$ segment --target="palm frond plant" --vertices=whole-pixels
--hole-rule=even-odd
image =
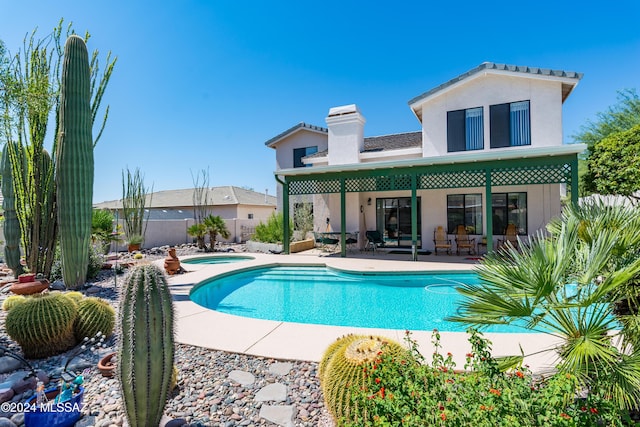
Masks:
[[[640,223],[636,208],[612,207],[595,202],[582,207],[566,209],[561,219],[549,225],[549,236],[540,233],[530,239],[530,244],[520,246],[520,252],[512,248],[488,255],[477,268],[480,284],[463,286],[458,290],[465,296],[458,315],[451,319],[480,327],[491,324],[506,323],[518,325],[526,329],[553,335],[559,339],[559,344],[553,348],[558,358],[557,369],[561,372],[577,375],[584,390],[604,390],[620,408],[631,409],[640,405],[640,347],[631,345],[638,340],[636,334],[614,315],[615,304],[640,276]]]
[[[210,239],[210,246],[209,250],[214,252],[217,235],[219,235],[223,238],[226,239],[230,237],[230,233],[227,227],[226,223],[222,217],[218,216],[209,215],[205,217],[203,223],[209,235]]]
[[[207,232],[206,226],[202,223],[198,223],[188,227],[187,232],[189,235],[196,238],[197,245],[199,249],[204,250],[206,249],[205,242],[204,238]]]

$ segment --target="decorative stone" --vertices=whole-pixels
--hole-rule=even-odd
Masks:
[[[35,389],[38,380],[34,377],[30,377],[26,379],[22,378],[18,380],[12,385],[12,389],[14,390],[15,394],[20,394],[26,392],[24,391]]]
[[[96,425],[96,417],[91,415],[84,415],[80,420],[75,423],[74,427],[91,427]]]
[[[291,405],[283,406],[262,405],[259,416],[264,419],[268,421],[272,422],[280,426],[287,427],[294,427],[294,420],[296,413],[295,407]]]
[[[49,285],[49,289],[52,290],[62,291],[66,290],[66,287],[62,281],[58,280],[55,281]]]
[[[102,291],[102,288],[97,286],[91,286],[85,291],[87,295],[88,294],[96,294]]]
[[[286,400],[287,392],[287,388],[284,384],[277,383],[273,384],[269,384],[256,393],[254,400],[257,401],[266,401],[281,402]]]
[[[19,368],[22,364],[23,363],[19,361],[12,357],[7,356],[4,356],[0,357],[0,374],[11,372]]]
[[[17,413],[10,418],[11,421],[18,426],[20,426],[24,424],[24,413]]]
[[[9,419],[7,418],[0,418],[0,427],[17,427],[17,425]]]
[[[243,371],[239,370],[234,370],[229,373],[229,378],[237,383],[241,385],[249,385],[254,383],[255,379],[254,375],[248,372]]]
[[[0,386],[0,403],[3,403],[9,401],[14,397],[15,393],[12,388],[8,384],[4,383]]]
[[[289,373],[292,369],[293,365],[289,362],[279,362],[272,364],[269,368],[269,372],[272,374],[279,375],[283,376],[289,374]]]

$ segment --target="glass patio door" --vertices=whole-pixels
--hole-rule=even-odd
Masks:
[[[394,247],[405,247],[410,248],[412,243],[411,240],[412,233],[411,224],[411,197],[403,198],[384,198],[376,200],[376,210],[377,228],[380,232],[385,242],[385,246]],[[418,196],[417,201],[417,211],[418,215],[417,230],[417,236],[418,248],[421,244],[421,206],[420,199]]]

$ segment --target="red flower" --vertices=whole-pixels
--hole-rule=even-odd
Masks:
[[[440,417],[443,421],[446,420],[446,415],[443,411],[440,415]]]
[[[381,387],[380,391],[379,389],[379,394],[380,398],[384,399],[385,395],[385,388],[383,387]]]
[[[376,384],[378,384],[382,381],[381,380],[380,378],[376,378],[375,380]]]
[[[521,371],[517,371],[516,374],[517,377],[522,378],[524,377],[524,375]]]
[[[581,409],[581,411],[585,412],[586,410],[587,412],[587,408],[584,406],[582,406]]]
[[[468,358],[472,358],[475,356],[471,353],[467,353],[466,356]]]
[[[445,407],[444,409],[444,406],[440,405],[439,408],[440,411],[444,411]]]
[[[591,413],[595,414],[599,413],[598,412],[597,408],[593,407],[591,408],[590,409]]]
[[[501,394],[500,390],[495,389],[491,388],[489,391],[491,393],[497,396],[500,396]]]
[[[561,413],[560,416],[563,418],[568,420],[571,419],[571,415],[570,417],[569,415],[565,413]]]
[[[452,357],[452,353],[448,352],[447,355],[448,357]]]

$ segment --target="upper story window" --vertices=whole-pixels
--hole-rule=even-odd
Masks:
[[[483,111],[483,107],[479,107],[463,110],[451,111],[447,112],[447,151],[452,152],[461,151],[480,150],[484,148]]]
[[[530,117],[530,100],[517,102],[494,105],[490,106],[490,147],[494,148],[529,145],[531,144]]]
[[[295,148],[293,151],[293,167],[295,168],[306,167],[310,167],[310,164],[306,165],[302,162],[302,158],[309,155],[316,153],[318,150],[317,146],[310,146],[312,147]]]

